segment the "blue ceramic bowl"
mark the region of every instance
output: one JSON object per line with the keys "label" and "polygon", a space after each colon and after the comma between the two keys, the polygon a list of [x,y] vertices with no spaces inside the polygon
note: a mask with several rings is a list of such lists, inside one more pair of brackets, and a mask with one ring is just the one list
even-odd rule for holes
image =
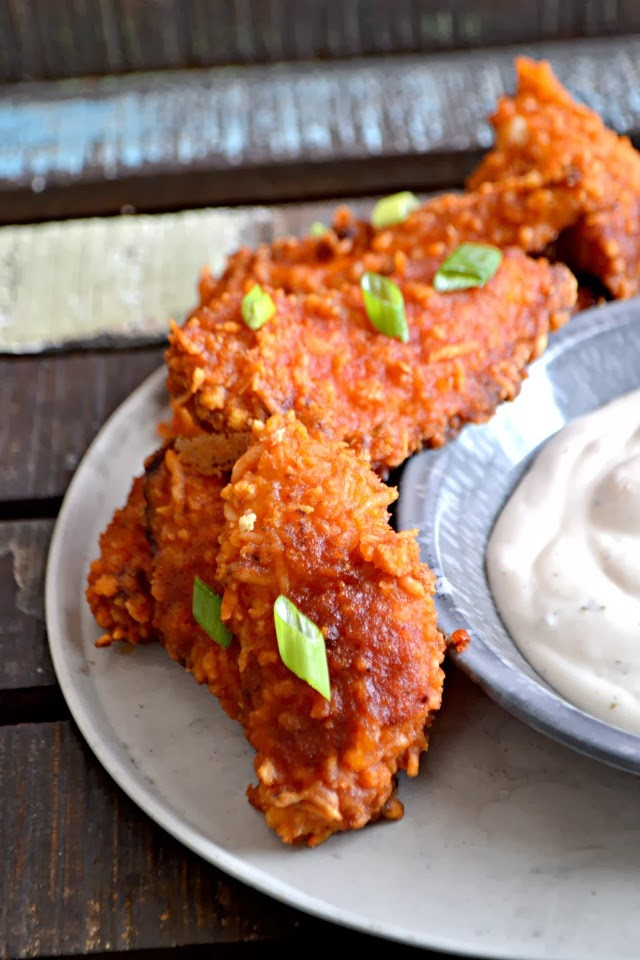
{"label": "blue ceramic bowl", "polygon": [[604,723],[575,707],[555,692],[522,657],[503,625],[492,600],[485,567],[486,544],[498,514],[542,444],[568,422],[640,386],[640,298],[590,310],[576,316],[553,338],[545,355],[533,365],[516,402],[503,405],[487,425],[468,425],[456,440],[441,450],[421,452],[408,463],[401,480],[398,516],[400,528],[419,527],[423,558],[436,573],[439,622],[446,634],[465,627],[473,637],[470,646],[455,661],[504,708],[543,733],[591,757],[634,773],[640,773],[640,737]]}

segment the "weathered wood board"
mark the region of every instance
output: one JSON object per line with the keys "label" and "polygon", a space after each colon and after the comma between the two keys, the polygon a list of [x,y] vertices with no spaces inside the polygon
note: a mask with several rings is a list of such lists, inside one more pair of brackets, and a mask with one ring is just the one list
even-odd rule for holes
{"label": "weathered wood board", "polygon": [[[159,175],[209,174],[210,203],[219,203],[214,173],[223,181],[235,172],[237,193],[251,189],[241,184],[237,174],[248,171],[267,180],[281,169],[295,169],[302,179],[302,165],[311,167],[360,161],[468,153],[487,148],[492,136],[486,120],[501,93],[513,87],[513,59],[519,52],[550,59],[559,76],[574,94],[602,113],[607,122],[625,134],[640,127],[640,38],[630,37],[551,43],[449,54],[218,68],[8,86],[0,99],[0,192],[32,191],[45,209],[47,189],[131,178],[138,182]],[[310,196],[302,180],[298,184],[298,197]]]}
{"label": "weathered wood board", "polygon": [[79,354],[41,358],[0,358],[0,407],[3,411],[0,427],[0,506],[8,519],[17,516],[37,516],[38,501],[44,498],[58,498],[63,495],[82,455],[106,419],[143,379],[162,364],[162,350],[156,348],[128,352]]}
{"label": "weathered wood board", "polygon": [[[0,726],[0,850],[0,957],[28,957],[139,949],[197,943],[230,943],[265,939],[281,941],[302,932],[299,914],[257,893],[210,867],[160,830],[121,793],[88,750],[70,722]],[[309,919],[308,930],[326,926]]]}
{"label": "weathered wood board", "polygon": [[0,0],[0,82],[148,69],[188,67],[232,63],[342,57],[408,52],[421,52],[606,34],[624,35],[640,29],[640,10],[634,0],[608,0],[594,3],[581,0],[534,0],[520,5],[516,16],[509,0],[366,0],[355,0],[245,0],[233,3],[223,0],[102,0],[88,5],[84,0],[20,0]]}
{"label": "weathered wood board", "polygon": [[0,690],[4,691],[22,688],[34,688],[55,684],[55,677],[46,641],[44,602],[44,578],[47,552],[53,524],[50,519],[0,523]]}

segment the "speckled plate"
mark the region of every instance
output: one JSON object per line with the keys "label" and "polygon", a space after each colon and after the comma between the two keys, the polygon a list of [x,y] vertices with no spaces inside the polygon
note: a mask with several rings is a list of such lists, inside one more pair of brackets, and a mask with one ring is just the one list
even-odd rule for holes
{"label": "speckled plate", "polygon": [[474,637],[467,651],[457,658],[462,668],[502,706],[538,730],[587,755],[635,773],[640,773],[640,738],[609,725],[572,706],[552,689],[526,662],[507,633],[494,606],[485,570],[485,546],[498,514],[543,442],[568,422],[640,386],[640,299],[599,307],[578,315],[552,341],[549,349],[533,366],[515,403],[503,405],[487,425],[467,427],[454,443],[439,451],[423,453],[410,461],[402,477],[399,511],[400,526],[420,528],[424,558],[439,576],[437,602],[441,626],[448,632],[465,626]]}
{"label": "speckled plate", "polygon": [[[158,647],[95,649],[98,632],[83,596],[89,562],[97,554],[99,534],[123,499],[144,457],[157,443],[154,426],[167,412],[163,369],[141,386],[112,417],[90,447],[71,484],[56,525],[48,561],[46,603],[48,637],[57,676],[76,723],[97,757],[121,788],[161,826],[208,861],[250,885],[306,911],[344,925],[411,944],[477,957],[511,960],[637,960],[639,936],[640,780],[565,749],[511,717],[455,669],[447,682],[445,704],[432,729],[431,746],[417,778],[400,777],[399,794],[406,808],[403,820],[332,838],[316,850],[287,848],[266,828],[263,818],[249,806],[243,793],[253,774],[251,752],[240,729],[223,714],[216,701]],[[401,502],[405,523],[426,523],[424,460],[412,467],[416,488],[411,492],[410,473]],[[508,463],[519,461],[544,433],[534,425],[527,440],[516,430]],[[541,412],[549,431],[561,422],[548,387]],[[600,315],[606,324],[628,328],[628,307]],[[475,449],[474,429],[467,430],[453,448],[464,463],[466,449]],[[575,329],[587,335],[599,324],[596,315],[575,320]],[[464,540],[467,550],[482,549],[482,527]],[[621,342],[628,347],[633,333],[630,325]],[[451,621],[456,611],[443,607],[443,616]],[[480,631],[474,655],[484,649]]]}

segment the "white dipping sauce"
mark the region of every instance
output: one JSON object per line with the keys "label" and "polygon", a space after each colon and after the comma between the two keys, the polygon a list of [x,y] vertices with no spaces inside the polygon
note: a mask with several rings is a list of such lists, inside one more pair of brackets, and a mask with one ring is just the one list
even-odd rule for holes
{"label": "white dipping sauce", "polygon": [[640,389],[626,395],[565,427],[545,446],[501,513],[487,547],[488,576],[498,611],[515,644],[534,669],[558,692],[582,710],[613,725],[640,735]]}

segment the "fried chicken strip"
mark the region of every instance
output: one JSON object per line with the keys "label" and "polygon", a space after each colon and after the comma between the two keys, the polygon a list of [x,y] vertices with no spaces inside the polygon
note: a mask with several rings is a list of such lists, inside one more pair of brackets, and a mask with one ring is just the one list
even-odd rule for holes
{"label": "fried chicken strip", "polygon": [[377,231],[369,223],[355,219],[346,207],[338,209],[332,228],[321,236],[285,237],[251,250],[244,247],[231,256],[221,277],[216,279],[206,270],[200,280],[200,304],[205,305],[226,292],[245,292],[248,286],[256,282],[292,293],[312,293],[358,283],[365,270],[385,274],[395,273],[408,279],[430,283],[445,256],[463,242],[484,242],[503,248],[516,245],[527,252],[540,252],[567,227],[575,223],[585,206],[585,187],[573,172],[561,174],[551,183],[534,170],[503,182],[482,184],[472,193],[447,193],[431,198],[402,223]]}
{"label": "fried chicken strip", "polygon": [[192,611],[193,580],[198,577],[220,595],[223,590],[216,573],[220,537],[225,521],[221,493],[231,475],[216,462],[215,445],[221,438],[203,438],[213,444],[214,452],[204,457],[200,440],[196,438],[164,448],[147,461],[144,485],[147,520],[147,533],[153,555],[153,565],[150,581],[154,607],[153,625],[163,645],[171,657],[192,673],[197,682],[206,684],[232,718],[239,718],[242,697],[239,678],[237,644],[230,652],[212,641],[202,628],[195,623]]}
{"label": "fried chicken strip", "polygon": [[[229,715],[240,721],[256,753],[257,786],[249,789],[250,800],[285,842],[315,845],[337,831],[360,828],[373,819],[401,817],[403,807],[394,796],[397,771],[417,774],[420,753],[428,747],[425,731],[441,701],[445,640],[436,627],[432,573],[420,560],[415,531],[397,534],[390,528],[387,508],[398,492],[384,485],[345,444],[312,439],[292,414],[255,426],[257,439],[235,465],[229,486],[228,476],[188,440],[162,449],[147,460],[145,476],[134,483],[137,508],[142,490],[152,568],[150,574],[154,630],[169,653],[217,696]],[[330,703],[285,667],[278,654],[273,615],[273,602],[282,592],[316,623],[325,635],[332,693]],[[222,614],[235,636],[227,650],[218,645],[195,623],[192,613],[193,580],[198,576],[223,597]],[[138,561],[134,539],[113,553],[114,539],[103,538],[101,559],[93,565],[88,594],[93,609],[101,610],[93,568],[101,564],[123,571]]]}
{"label": "fried chicken strip", "polygon": [[616,297],[628,297],[640,293],[640,155],[626,138],[607,128],[596,113],[575,101],[557,80],[547,62],[536,62],[523,57],[516,60],[518,84],[515,96],[502,98],[492,120],[498,143],[468,180],[469,189],[476,190],[485,182],[497,183],[534,173],[547,185],[564,178],[580,184],[583,192],[582,205],[574,227],[563,240],[560,253],[573,267],[596,275]]}
{"label": "fried chicken strip", "polygon": [[122,640],[133,644],[151,640],[160,641],[171,657],[191,672],[199,683],[206,683],[232,718],[238,718],[240,691],[236,658],[227,660],[226,651],[213,642],[194,621],[192,613],[193,582],[196,576],[221,593],[216,576],[218,541],[224,522],[224,506],[220,494],[230,477],[230,468],[237,456],[224,438],[201,435],[190,438],[181,436],[146,459],[144,475],[135,479],[126,505],[116,513],[100,540],[100,556],[91,564],[86,595],[97,623],[107,632],[97,641],[100,647]]}
{"label": "fried chicken strip", "polygon": [[153,624],[154,607],[150,587],[153,560],[145,528],[144,477],[134,479],[125,507],[116,511],[109,525],[99,539],[100,556],[92,563],[88,577],[87,598],[96,621],[105,632],[98,644],[104,646],[114,641],[125,641],[133,645],[156,639]]}
{"label": "fried chicken strip", "polygon": [[[234,467],[231,483],[223,492],[226,522],[221,538],[217,577],[224,586],[222,615],[240,643],[239,664],[244,706],[242,721],[246,736],[256,751],[255,768],[259,784],[249,790],[250,800],[285,843],[319,844],[334,832],[358,828],[381,817],[397,819],[403,808],[394,796],[397,771],[417,774],[420,754],[427,748],[425,729],[441,702],[445,640],[437,629],[433,598],[434,578],[428,567],[420,562],[416,531],[396,533],[390,528],[387,508],[398,492],[382,484],[365,461],[341,443],[315,440],[291,414],[270,419],[254,443]],[[330,703],[285,667],[278,653],[273,614],[274,601],[283,593],[324,633],[331,681]]]}
{"label": "fried chicken strip", "polygon": [[426,443],[438,447],[454,435],[466,421],[486,421],[500,402],[517,395],[526,364],[543,352],[549,332],[565,322],[576,299],[576,281],[565,267],[529,258],[516,248],[506,252],[499,270],[484,287],[457,293],[438,294],[432,287],[395,276],[403,292],[411,339],[406,344],[377,332],[366,317],[360,287],[349,286],[325,295],[290,296],[271,290],[277,314],[255,333],[241,321],[241,294],[229,294],[197,309],[182,329],[173,325],[167,356],[170,391],[204,428],[227,435],[249,431],[253,422],[292,409],[305,425],[331,439],[344,440],[370,458],[373,467],[382,472],[399,464]]}

